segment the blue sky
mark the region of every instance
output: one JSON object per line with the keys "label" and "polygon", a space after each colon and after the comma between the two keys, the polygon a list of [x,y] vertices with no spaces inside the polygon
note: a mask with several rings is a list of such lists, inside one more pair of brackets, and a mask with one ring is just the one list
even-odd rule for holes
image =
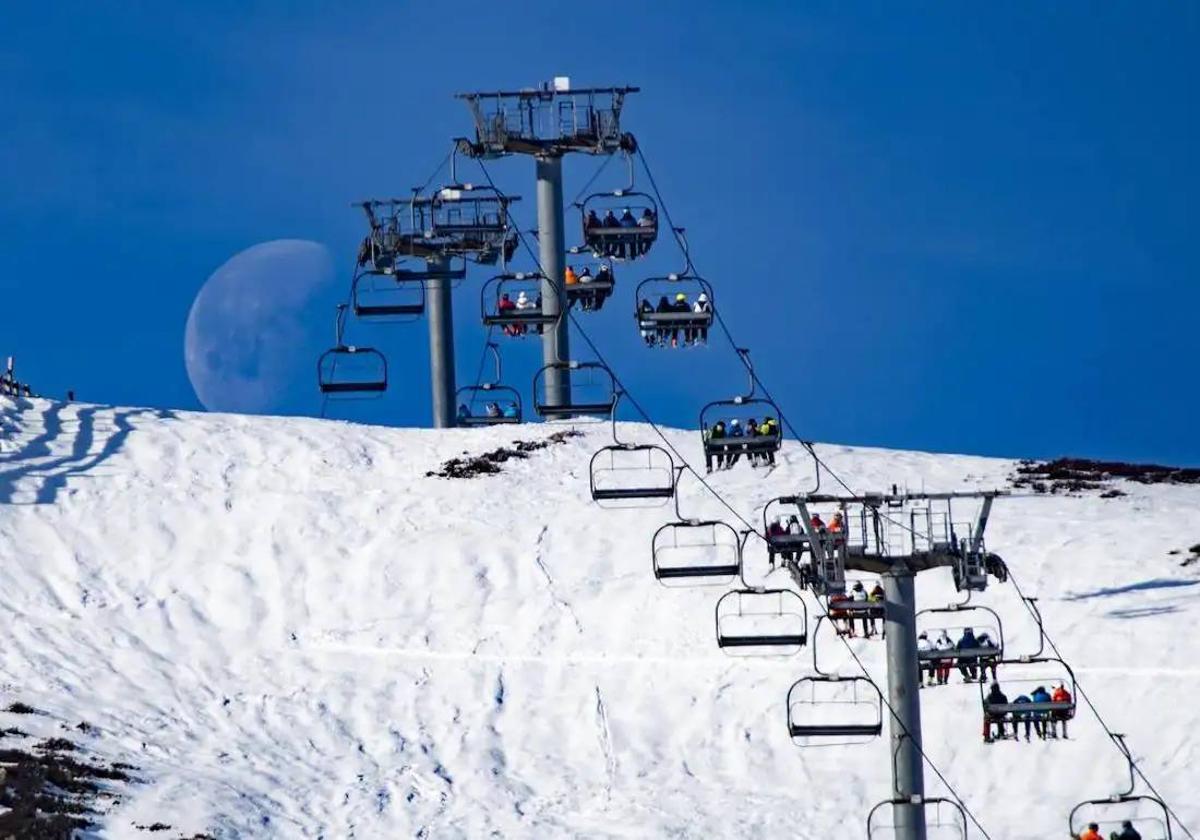
{"label": "blue sky", "polygon": [[[184,369],[182,340],[189,307],[208,275],[244,247],[279,238],[311,239],[328,246],[343,286],[362,224],[350,200],[403,193],[423,180],[470,123],[455,91],[527,85],[563,73],[580,83],[639,84],[626,115],[729,323],[796,427],[815,440],[1018,456],[1084,455],[1200,464],[1197,371],[1197,58],[1200,15],[1195,4],[925,4],[901,13],[893,4],[633,3],[627,13],[562,13],[562,4],[63,3],[50,10],[10,3],[0,37],[0,273],[6,312],[0,352],[17,353],[22,374],[42,390],[110,403],[199,408]],[[691,426],[702,403],[739,392],[743,379],[727,345],[695,353],[653,353],[640,347],[631,313],[634,281],[673,268],[679,257],[661,245],[646,263],[618,268],[618,298],[585,323],[635,395],[663,422]],[[423,323],[369,331],[392,364],[392,389],[384,401],[343,415],[402,425],[428,422],[427,337]],[[473,381],[484,335],[478,321],[479,269],[455,296],[459,382]],[[522,223],[533,226],[533,163],[515,158],[490,165],[503,187],[525,196]],[[527,389],[541,351],[531,342],[505,348],[506,376]],[[566,165],[569,197],[592,175],[596,161],[574,157]],[[298,386],[287,405],[317,412],[317,393]]]}

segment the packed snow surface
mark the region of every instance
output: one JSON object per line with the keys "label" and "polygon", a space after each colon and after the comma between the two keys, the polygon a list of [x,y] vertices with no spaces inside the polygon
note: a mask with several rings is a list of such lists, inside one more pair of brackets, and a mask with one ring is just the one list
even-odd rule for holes
{"label": "packed snow surface", "polygon": [[[720,589],[664,589],[651,575],[650,540],[673,508],[602,511],[588,497],[588,459],[611,436],[607,424],[503,466],[503,473],[464,481],[425,476],[447,458],[549,435],[550,426],[451,431],[378,428],[327,421],[193,414],[6,399],[0,473],[1,702],[21,699],[61,719],[91,722],[88,747],[138,768],[146,783],[128,787],[105,819],[102,837],[145,837],[135,823],[169,822],[174,836],[204,831],[218,837],[863,837],[866,811],[890,792],[887,738],[863,746],[799,749],[784,727],[786,689],[812,668],[810,649],[788,659],[732,659],[715,646],[713,610]],[[1038,596],[1048,629],[1114,728],[1126,733],[1146,772],[1191,827],[1200,824],[1196,625],[1200,575],[1179,561],[1200,537],[1200,487],[1121,485],[1125,497],[1023,497],[997,501],[988,530],[988,547],[1005,558],[1024,590]],[[1124,767],[1095,719],[1082,707],[1068,741],[983,744],[978,687],[954,683],[923,692],[925,750],[995,839],[1063,837],[1072,804],[1120,789]],[[818,453],[855,490],[1003,488],[1013,461],[821,445]],[[790,443],[769,475],[742,464],[710,480],[744,517],[761,526],[761,505],[774,496],[812,489],[812,461]],[[1036,627],[1010,585],[995,584],[974,600],[999,612],[1011,653],[1036,649]],[[689,475],[679,488],[685,516],[734,518]],[[956,601],[948,570],[923,573],[916,588],[923,608]],[[844,647],[824,626],[818,642],[822,668],[855,672]],[[786,586],[786,573],[767,574],[761,541],[747,547],[747,577]],[[882,642],[849,641],[884,685]],[[693,464],[702,464],[697,433],[668,430],[666,435]],[[623,439],[654,441],[650,426],[621,424]],[[927,771],[929,793],[943,790]]]}

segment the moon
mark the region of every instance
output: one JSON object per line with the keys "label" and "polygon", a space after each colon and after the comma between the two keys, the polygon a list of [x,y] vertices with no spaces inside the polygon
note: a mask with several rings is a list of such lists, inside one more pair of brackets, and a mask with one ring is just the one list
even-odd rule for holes
{"label": "moon", "polygon": [[327,247],[313,241],[288,239],[261,243],[241,251],[214,271],[197,294],[189,313],[184,336],[184,355],[188,376],[198,401],[209,411],[260,414],[299,414],[312,412],[316,390],[316,358],[333,340],[334,267]]}

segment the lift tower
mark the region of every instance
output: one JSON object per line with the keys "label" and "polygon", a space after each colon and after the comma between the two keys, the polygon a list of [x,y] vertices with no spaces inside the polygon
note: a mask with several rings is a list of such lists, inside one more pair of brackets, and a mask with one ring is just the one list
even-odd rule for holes
{"label": "lift tower", "polygon": [[[459,140],[459,150],[472,157],[490,159],[513,154],[531,155],[536,160],[539,260],[544,277],[542,281],[542,310],[548,315],[558,315],[564,301],[565,248],[562,158],[570,152],[603,155],[636,149],[632,135],[621,133],[620,118],[625,96],[639,91],[637,87],[607,87],[572,89],[568,77],[558,77],[538,87],[514,91],[476,92],[456,95],[467,102],[475,122],[475,138]],[[548,326],[543,332],[543,364],[547,366],[570,360],[568,318],[562,317],[552,326]],[[544,399],[549,407],[567,405],[570,400],[569,368],[563,366],[547,370]]]}
{"label": "lift tower", "polygon": [[[796,504],[805,532],[807,555],[811,561],[786,560],[786,565],[795,582],[820,596],[845,595],[845,570],[858,570],[881,576],[884,591],[886,655],[888,671],[888,701],[892,712],[890,728],[893,781],[890,803],[896,840],[927,840],[925,805],[936,800],[925,796],[921,735],[920,682],[916,625],[915,578],[921,572],[942,567],[951,567],[957,589],[965,592],[985,590],[989,574],[1005,580],[1005,565],[999,556],[985,552],[983,537],[993,502],[1003,491],[900,494],[894,487],[892,493],[853,495],[806,494],[779,500]],[[844,526],[838,534],[813,527],[813,513],[828,512],[831,507],[842,514]],[[955,523],[951,507],[954,501],[978,500],[981,504],[971,521]]]}

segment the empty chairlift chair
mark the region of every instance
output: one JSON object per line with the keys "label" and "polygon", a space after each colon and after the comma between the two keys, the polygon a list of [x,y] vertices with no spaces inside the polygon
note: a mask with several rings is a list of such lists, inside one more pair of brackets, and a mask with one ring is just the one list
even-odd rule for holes
{"label": "empty chairlift chair", "polygon": [[358,399],[378,397],[387,390],[388,380],[387,361],[383,354],[374,348],[346,344],[343,340],[343,329],[347,304],[340,304],[337,309],[335,346],[322,354],[317,361],[318,384],[320,392],[331,399]]}
{"label": "empty chairlift chair", "polygon": [[801,678],[792,685],[787,694],[787,720],[789,735],[797,746],[824,746],[858,744],[868,742],[882,735],[883,717],[883,705],[882,696],[877,687],[864,676],[841,676],[829,674],[820,674]]}
{"label": "empty chairlift chair", "polygon": [[741,542],[738,532],[729,524],[721,521],[681,520],[662,525],[655,533],[652,539],[653,568],[656,579],[668,586],[705,585],[728,585],[741,574]]}
{"label": "empty chairlift chair", "polygon": [[671,274],[664,277],[649,278],[638,285],[635,299],[637,324],[644,343],[651,347],[683,348],[706,344],[714,318],[714,297],[711,285],[700,277],[688,274]]}
{"label": "empty chairlift chair", "polygon": [[425,312],[425,284],[423,280],[406,279],[392,271],[386,272],[369,270],[359,272],[353,280],[351,296],[354,313],[358,318],[393,322],[411,320],[419,317]]}
{"label": "empty chairlift chair", "polygon": [[801,596],[792,590],[782,589],[739,589],[728,592],[718,600],[715,609],[716,634],[718,646],[729,655],[789,656],[799,652],[807,642],[807,609]]}
{"label": "empty chairlift chair", "polygon": [[967,816],[962,806],[951,798],[919,796],[889,800],[876,804],[868,814],[867,823],[868,840],[892,840],[899,835],[898,829],[912,825],[903,813],[904,809],[920,808],[924,815],[926,840],[968,840]]}
{"label": "empty chairlift chair", "polygon": [[[544,419],[559,419],[586,416],[601,417],[610,416],[616,403],[616,383],[610,370],[600,362],[565,361],[552,363],[543,367],[535,374],[533,386],[535,411]],[[563,401],[551,402],[547,388],[547,381],[550,376],[565,376],[567,379]]]}
{"label": "empty chairlift chair", "polygon": [[664,447],[654,444],[636,444],[622,442],[617,435],[616,414],[620,396],[618,392],[611,415],[613,444],[600,448],[593,456],[589,465],[589,482],[592,499],[605,507],[631,507],[654,506],[664,504],[675,495],[676,467],[670,454]]}

